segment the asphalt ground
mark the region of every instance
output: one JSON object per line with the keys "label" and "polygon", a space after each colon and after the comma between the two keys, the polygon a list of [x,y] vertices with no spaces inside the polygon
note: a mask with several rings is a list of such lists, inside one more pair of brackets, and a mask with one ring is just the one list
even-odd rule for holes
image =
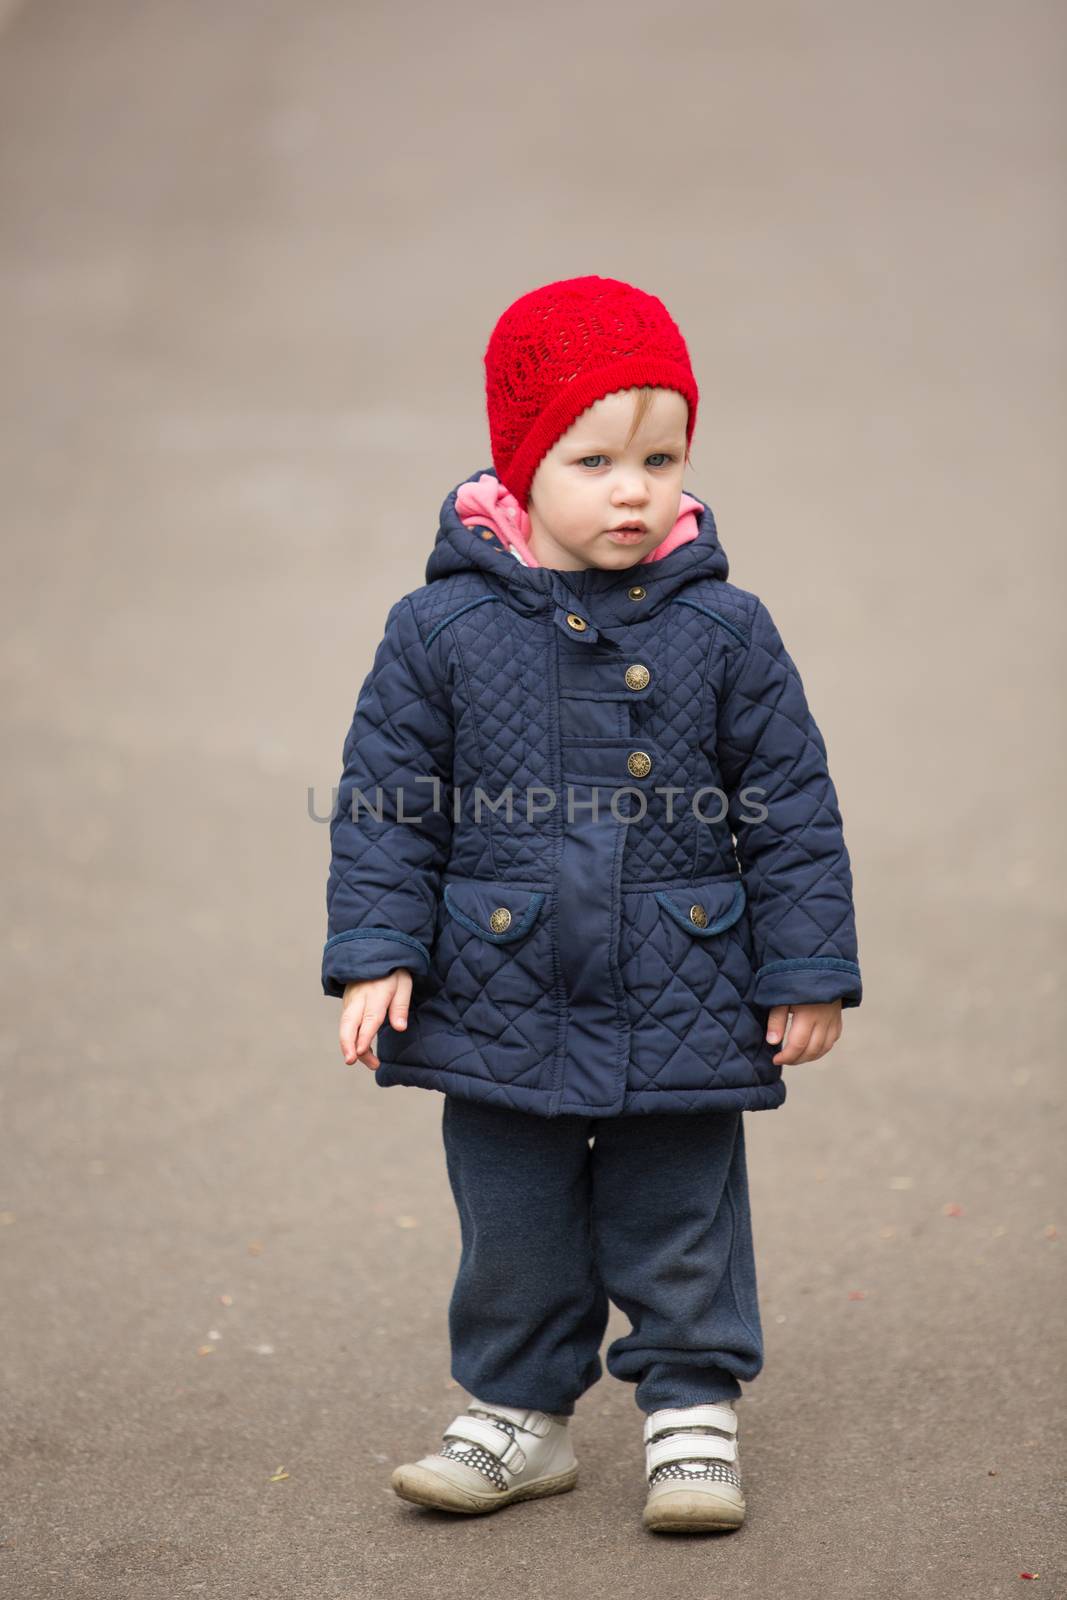
{"label": "asphalt ground", "polygon": [[[0,36],[0,269],[2,273],[4,994],[0,1019],[0,1590],[16,1598],[480,1596],[976,1597],[1066,1594],[1063,1237],[1063,16],[1046,4],[537,7],[31,0],[3,8]],[[441,1097],[344,1067],[319,979],[329,838],[322,823],[352,708],[392,600],[420,584],[445,493],[490,460],[479,365],[492,320],[525,288],[583,271],[622,277],[662,295],[685,331],[703,395],[688,487],[713,504],[734,581],[766,598],[798,663],[828,746],[853,861],[865,999],[827,1059],[789,1068],[787,1104],[746,1122],[767,1362],[739,1404],[749,1518],[735,1535],[664,1538],[644,1533],[641,1419],[629,1388],[607,1377],[582,1399],[573,1426],[582,1475],[576,1492],[473,1520],[417,1510],[389,1490],[391,1465],[428,1451],[468,1397],[450,1378],[445,1312],[460,1243],[440,1146]]]}

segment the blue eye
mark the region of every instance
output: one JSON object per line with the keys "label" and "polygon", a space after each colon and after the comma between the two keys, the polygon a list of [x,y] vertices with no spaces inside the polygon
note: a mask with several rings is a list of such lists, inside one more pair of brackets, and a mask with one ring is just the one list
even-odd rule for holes
{"label": "blue eye", "polygon": [[[667,452],[656,452],[647,459],[651,462],[656,457],[660,457],[664,463],[672,463],[676,458],[671,454]],[[608,458],[601,453],[590,455],[579,459],[578,465],[584,465],[590,462],[594,462]]]}

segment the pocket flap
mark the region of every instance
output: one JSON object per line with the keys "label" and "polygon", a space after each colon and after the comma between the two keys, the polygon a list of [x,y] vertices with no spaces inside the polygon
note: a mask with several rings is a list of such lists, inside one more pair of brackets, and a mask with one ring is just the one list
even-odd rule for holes
{"label": "pocket flap", "polygon": [[546,892],[527,889],[492,880],[453,880],[446,881],[444,888],[444,902],[450,914],[462,925],[490,942],[503,943],[519,939],[528,932],[540,914],[546,899]]}
{"label": "pocket flap", "polygon": [[745,909],[747,895],[740,877],[681,886],[675,889],[656,891],[656,899],[673,918],[691,934],[700,937],[706,937],[723,932],[737,922]]}

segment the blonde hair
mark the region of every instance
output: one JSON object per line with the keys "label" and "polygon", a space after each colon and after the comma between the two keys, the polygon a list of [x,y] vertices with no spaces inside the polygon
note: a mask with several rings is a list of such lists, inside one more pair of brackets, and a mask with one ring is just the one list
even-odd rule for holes
{"label": "blonde hair", "polygon": [[[639,429],[653,402],[653,398],[657,391],[657,386],[646,385],[634,388],[635,401],[633,417],[630,431],[625,442],[625,447],[629,446]],[[689,446],[687,441],[685,455],[685,463],[687,467],[691,465]]]}

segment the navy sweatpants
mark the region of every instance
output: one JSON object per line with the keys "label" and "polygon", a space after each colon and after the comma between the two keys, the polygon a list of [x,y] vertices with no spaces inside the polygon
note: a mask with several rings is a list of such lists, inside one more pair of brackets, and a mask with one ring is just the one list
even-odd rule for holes
{"label": "navy sweatpants", "polygon": [[473,1396],[489,1402],[570,1414],[579,1396],[604,1374],[599,1353],[612,1301],[630,1319],[631,1331],[608,1346],[606,1362],[610,1375],[636,1385],[635,1401],[643,1411],[734,1398],[762,1369],[763,1352],[745,1158],[743,1113],[647,1114],[598,1119],[567,1114],[551,1119],[445,1095],[442,1123],[447,1169],[461,1224],[461,1257],[448,1311],[452,1377]]}

